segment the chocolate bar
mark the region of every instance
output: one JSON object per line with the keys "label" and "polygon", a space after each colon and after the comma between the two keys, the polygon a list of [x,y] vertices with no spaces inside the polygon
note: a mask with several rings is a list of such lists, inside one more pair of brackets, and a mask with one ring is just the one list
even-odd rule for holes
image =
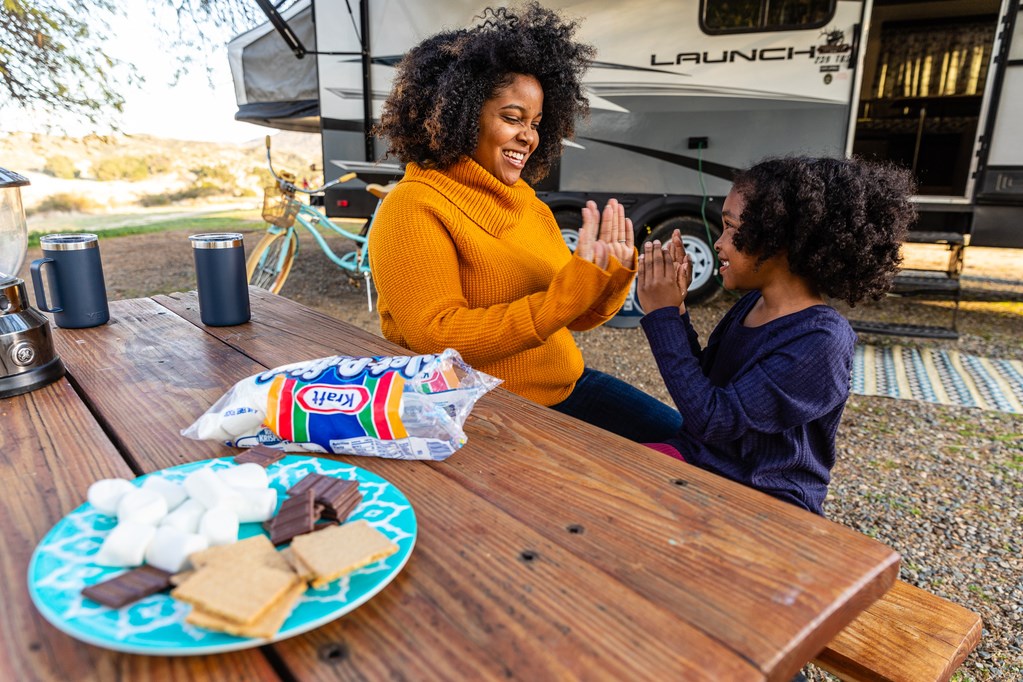
{"label": "chocolate bar", "polygon": [[343,523],[362,499],[357,482],[340,479],[316,473],[310,473],[293,486],[287,491],[290,496],[312,490],[316,502],[324,506],[323,518],[330,519]]}
{"label": "chocolate bar", "polygon": [[106,581],[84,588],[81,593],[89,599],[112,608],[119,608],[171,587],[170,579],[172,574],[166,571],[147,565],[143,565],[126,572]]}
{"label": "chocolate bar", "polygon": [[248,463],[255,463],[266,468],[271,464],[284,458],[286,454],[284,451],[263,445],[257,445],[250,448],[236,456],[233,461],[237,464]]}
{"label": "chocolate bar", "polygon": [[271,542],[275,545],[284,544],[296,536],[312,531],[320,513],[316,508],[313,491],[308,490],[303,493],[289,496],[282,504],[276,515],[269,521],[267,529],[270,535]]}

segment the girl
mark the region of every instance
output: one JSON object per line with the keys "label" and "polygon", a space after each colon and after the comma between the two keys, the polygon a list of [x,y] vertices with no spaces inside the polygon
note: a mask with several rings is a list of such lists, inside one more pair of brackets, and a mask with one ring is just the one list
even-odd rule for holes
{"label": "girl", "polygon": [[900,246],[916,214],[909,200],[914,188],[909,171],[860,161],[825,158],[769,159],[738,175],[723,205],[723,233],[715,244],[725,289],[747,291],[721,320],[702,349],[684,302],[691,276],[690,263],[677,230],[668,246],[647,243],[640,258],[637,290],[641,306],[648,312],[641,322],[662,377],[684,420],[679,434],[654,448],[821,515],[835,457],[835,435],[848,397],[855,335],[847,321],[824,301],[829,296],[854,304],[868,297],[879,299],[889,288],[901,261]]}

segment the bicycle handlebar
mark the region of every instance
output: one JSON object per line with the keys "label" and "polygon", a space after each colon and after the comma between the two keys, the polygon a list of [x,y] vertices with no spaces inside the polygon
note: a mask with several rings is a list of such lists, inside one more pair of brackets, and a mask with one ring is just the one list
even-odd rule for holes
{"label": "bicycle handlebar", "polygon": [[272,165],[271,152],[271,136],[266,134],[265,138],[267,162],[269,170],[282,190],[289,192],[301,192],[310,195],[317,194],[333,186],[347,182],[357,177],[356,172],[350,172],[345,174],[334,180],[314,189],[305,189],[295,185],[295,183],[280,176],[274,169]]}

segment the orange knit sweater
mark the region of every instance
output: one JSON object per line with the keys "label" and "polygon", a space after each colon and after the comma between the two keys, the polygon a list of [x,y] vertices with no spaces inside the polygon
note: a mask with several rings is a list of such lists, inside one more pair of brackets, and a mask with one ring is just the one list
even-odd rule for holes
{"label": "orange knit sweater", "polygon": [[431,353],[454,347],[471,366],[505,381],[504,387],[542,405],[553,405],[567,398],[584,369],[583,358],[570,333],[597,327],[612,317],[624,302],[635,271],[612,259],[606,270],[569,253],[550,210],[521,178],[513,187],[505,185],[471,159],[465,158],[445,171],[427,170],[414,163],[408,164],[404,178],[380,205],[369,236],[370,264],[379,295],[379,311],[383,336],[415,353]]}

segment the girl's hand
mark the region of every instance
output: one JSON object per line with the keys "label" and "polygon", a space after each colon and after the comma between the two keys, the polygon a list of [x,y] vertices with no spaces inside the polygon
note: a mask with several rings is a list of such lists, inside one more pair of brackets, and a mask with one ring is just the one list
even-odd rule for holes
{"label": "girl's hand", "polygon": [[686,251],[682,242],[680,232],[677,228],[673,233],[668,246],[669,253],[673,261],[677,283],[684,299],[686,297],[693,278],[692,259]]}
{"label": "girl's hand", "polygon": [[624,207],[615,199],[611,199],[602,212],[598,212],[596,202],[588,201],[582,212],[583,225],[580,229],[578,246],[576,252],[580,257],[606,269],[611,256],[627,267],[631,267],[634,259],[634,235],[632,221],[625,217]]}
{"label": "girl's hand", "polygon": [[639,258],[637,281],[637,293],[641,308],[647,312],[666,307],[682,308],[685,293],[679,287],[679,275],[676,269],[676,265],[669,250],[662,248],[659,240],[645,242],[643,253]]}

